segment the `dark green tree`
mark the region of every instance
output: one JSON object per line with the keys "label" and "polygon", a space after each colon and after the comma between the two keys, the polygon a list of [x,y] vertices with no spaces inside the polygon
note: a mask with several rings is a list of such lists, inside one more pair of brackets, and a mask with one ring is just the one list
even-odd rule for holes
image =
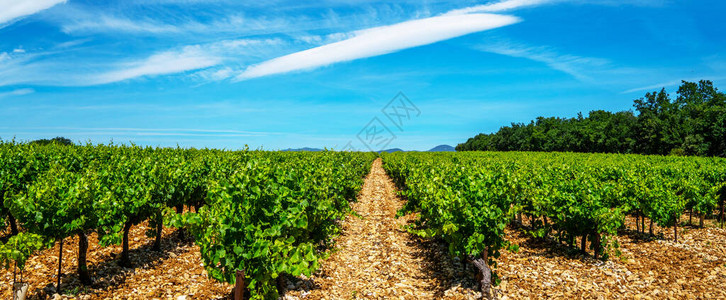
{"label": "dark green tree", "polygon": [[491,134],[479,134],[456,147],[456,151],[558,151],[612,153],[635,153],[657,155],[670,155],[726,156],[726,96],[715,88],[711,81],[703,80],[697,83],[684,81],[677,91],[678,96],[673,100],[665,89],[646,93],[644,97],[634,100],[634,111],[611,112],[602,110],[591,111],[586,118],[581,112],[575,118],[538,117],[529,123],[512,123]]}

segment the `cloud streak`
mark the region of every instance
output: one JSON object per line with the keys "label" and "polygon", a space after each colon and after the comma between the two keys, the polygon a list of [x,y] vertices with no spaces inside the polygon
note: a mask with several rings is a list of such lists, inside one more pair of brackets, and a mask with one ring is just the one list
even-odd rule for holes
{"label": "cloud streak", "polygon": [[515,9],[524,7],[528,7],[546,4],[559,1],[557,0],[504,0],[491,3],[469,7],[450,11],[443,15],[458,15],[474,13],[486,13],[501,12]]}
{"label": "cloud streak", "polygon": [[1,28],[7,25],[11,22],[25,16],[31,15],[54,6],[61,3],[65,3],[67,0],[0,0],[0,25]]}
{"label": "cloud streak", "polygon": [[12,91],[6,92],[0,92],[0,98],[3,98],[13,96],[18,96],[30,94],[35,92],[35,90],[30,88],[25,88],[23,89],[17,89]]}
{"label": "cloud streak", "polygon": [[149,15],[147,10],[128,10],[116,11],[112,10],[101,12],[86,8],[80,5],[68,5],[50,18],[53,22],[58,24],[63,32],[70,35],[105,34],[115,35],[120,33],[127,34],[169,37],[192,37],[202,34],[206,36],[245,36],[282,33],[293,33],[302,30],[312,30],[324,28],[331,25],[329,20],[311,20],[307,17],[295,16],[286,16],[252,17],[241,14],[227,14],[229,10],[225,11],[213,12],[214,18],[211,20],[201,19],[192,14],[168,15]]}
{"label": "cloud streak", "polygon": [[548,47],[533,47],[520,44],[503,42],[497,43],[485,44],[474,47],[478,50],[512,57],[523,58],[543,63],[551,68],[568,74],[581,81],[590,81],[593,79],[586,74],[609,68],[610,63],[607,59],[587,57],[558,53]]}
{"label": "cloud streak", "polygon": [[457,15],[475,13],[498,13],[517,9],[544,5],[564,3],[596,5],[615,6],[620,6],[624,5],[631,6],[640,6],[653,7],[662,6],[669,0],[637,0],[633,1],[611,0],[501,0],[499,1],[493,1],[489,3],[449,11],[445,15]]}
{"label": "cloud streak", "polygon": [[470,14],[457,16],[440,16],[403,22],[397,24],[372,28],[355,32],[352,38],[269,60],[249,67],[236,77],[236,81],[302,70],[309,70],[333,64],[392,53],[411,48],[435,43],[473,33],[492,29],[517,23],[521,20],[514,16],[486,14]]}
{"label": "cloud streak", "polygon": [[119,135],[126,136],[181,136],[204,137],[256,137],[281,134],[276,132],[270,132],[248,131],[224,129],[195,129],[173,128],[114,128],[92,127],[22,127],[18,128],[6,127],[0,127],[0,130],[4,129],[27,130],[22,134],[36,134],[43,133],[47,135],[59,134],[72,135],[93,136],[102,135],[115,136]]}
{"label": "cloud streak", "polygon": [[[0,52],[0,86],[27,84],[59,86],[89,86],[106,84],[144,77],[150,77],[189,72],[189,77],[196,80],[209,81],[216,81],[225,79],[235,75],[229,64],[247,64],[269,56],[268,51],[273,51],[287,44],[277,37],[266,39],[245,39],[225,40],[209,43],[173,48],[120,62],[99,62],[95,63],[69,62],[55,57],[64,50],[29,53],[14,53]],[[83,43],[82,39],[73,43]]]}
{"label": "cloud streak", "polygon": [[[519,18],[513,16],[488,14],[482,12],[497,12],[563,0],[506,0],[452,11],[442,15],[356,31],[297,37],[297,41],[322,46],[278,57],[282,51],[269,47],[253,47],[244,40],[227,40],[167,50],[131,60],[109,64],[100,63],[77,66],[86,70],[63,76],[52,76],[48,69],[67,69],[67,65],[38,55],[17,53],[0,53],[0,65],[6,64],[5,70],[0,70],[0,85],[21,84],[45,84],[67,86],[83,86],[107,84],[137,78],[186,73],[193,78],[204,81],[217,81],[232,78],[236,81],[303,70],[310,70],[334,64],[387,54],[434,43],[519,22]],[[125,12],[113,11],[99,14],[79,5],[65,5],[54,14],[56,18],[63,17],[62,30],[67,33],[79,31],[110,30],[117,32],[145,32],[162,35],[187,33],[239,31],[240,26],[247,31],[264,31],[268,28],[290,28],[291,21],[278,18],[246,18],[240,15],[223,17],[215,21],[201,22],[190,16],[165,16],[159,20],[148,18],[132,19],[127,17]],[[38,0],[21,2],[28,6],[43,7],[40,3],[61,3],[67,0]],[[308,28],[315,22],[302,18],[292,23]],[[0,0],[16,3],[22,3],[15,0]],[[270,59],[254,65],[250,64]]]}
{"label": "cloud streak", "polygon": [[682,81],[698,82],[700,80],[722,80],[726,79],[726,76],[715,76],[711,77],[705,76],[696,78],[692,78],[673,80],[656,84],[629,89],[620,93],[625,94],[637,92],[641,92],[648,91],[648,92],[662,89],[662,88],[673,87],[680,85]]}
{"label": "cloud streak", "polygon": [[205,68],[213,66],[221,63],[222,59],[218,57],[211,56],[198,46],[188,46],[180,51],[169,51],[156,54],[149,57],[141,61],[131,63],[125,68],[99,75],[92,84],[103,84],[121,81],[138,77],[159,75],[176,73]]}
{"label": "cloud streak", "polygon": [[[254,55],[262,48],[279,45],[283,42],[278,39],[240,39],[238,40],[227,40],[206,44],[187,46],[179,50],[172,50],[158,53],[144,59],[126,64],[117,70],[104,73],[91,80],[92,84],[106,84],[141,77],[162,75],[207,69],[211,67],[218,66],[232,59],[232,52],[238,56],[233,59],[239,59],[239,54],[234,53],[241,51],[248,55]],[[221,80],[229,77],[231,72],[227,67],[220,69],[203,70],[204,73],[196,73],[197,77],[201,77],[210,80]]]}

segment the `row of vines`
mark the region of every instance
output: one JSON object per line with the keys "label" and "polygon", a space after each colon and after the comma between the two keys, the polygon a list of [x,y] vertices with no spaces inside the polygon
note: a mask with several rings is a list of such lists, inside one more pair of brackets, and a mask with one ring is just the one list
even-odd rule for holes
{"label": "row of vines", "polygon": [[122,244],[120,264],[130,266],[128,233],[132,227],[148,221],[150,238],[154,238],[154,248],[159,250],[163,226],[179,227],[192,236],[198,245],[209,275],[218,280],[234,283],[238,270],[244,270],[244,282],[253,298],[271,298],[277,295],[276,280],[286,273],[295,276],[310,274],[317,268],[318,260],[325,255],[330,238],[339,232],[338,222],[351,210],[347,202],[354,199],[375,156],[371,154],[326,152],[305,153],[154,148],[133,146],[96,145],[74,146],[20,144],[11,142],[0,145],[0,218],[7,220],[10,233],[0,245],[0,263],[6,268],[23,266],[28,257],[35,251],[60,243],[61,253],[64,238],[79,236],[79,246],[77,271],[82,283],[91,283],[85,258],[88,247],[88,235],[95,232],[101,245]]}
{"label": "row of vines", "polygon": [[[402,212],[418,212],[420,217],[412,231],[424,237],[440,238],[447,241],[451,255],[469,258],[480,271],[483,293],[488,294],[490,282],[497,283],[496,273],[490,272],[502,250],[515,247],[504,238],[504,228],[511,223],[522,225],[525,217],[531,226],[519,226],[536,237],[548,237],[584,251],[592,250],[595,257],[606,258],[618,249],[616,236],[623,227],[625,215],[634,215],[637,219],[638,229],[645,232],[645,219],[649,220],[651,235],[653,224],[663,227],[673,227],[676,241],[679,218],[686,211],[700,215],[702,220],[717,213],[722,223],[726,185],[726,160],[718,158],[674,157],[629,155],[518,152],[472,152],[468,153],[396,153],[383,156],[384,167],[409,202]],[[576,246],[577,237],[582,242]]]}

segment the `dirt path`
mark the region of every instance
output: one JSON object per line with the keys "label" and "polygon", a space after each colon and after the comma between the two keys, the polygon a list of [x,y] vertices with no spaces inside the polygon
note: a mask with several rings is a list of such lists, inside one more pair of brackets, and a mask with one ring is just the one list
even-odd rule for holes
{"label": "dirt path", "polygon": [[299,282],[285,295],[289,299],[353,299],[357,298],[372,299],[476,299],[478,295],[467,276],[462,276],[466,271],[459,261],[449,259],[441,245],[433,242],[424,242],[411,235],[402,227],[414,218],[410,216],[395,218],[397,210],[401,208],[405,202],[397,196],[395,186],[381,166],[381,160],[377,159],[373,164],[357,201],[351,206],[360,217],[348,216],[343,225],[343,233],[337,240],[338,251],[332,254],[330,258],[320,263],[322,270],[307,281]]}

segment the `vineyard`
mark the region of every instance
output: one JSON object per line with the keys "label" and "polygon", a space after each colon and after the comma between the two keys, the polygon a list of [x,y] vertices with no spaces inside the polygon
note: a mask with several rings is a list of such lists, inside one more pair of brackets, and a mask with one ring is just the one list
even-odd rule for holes
{"label": "vineyard", "polygon": [[[229,151],[102,145],[71,146],[0,143],[0,215],[9,226],[0,237],[0,263],[9,271],[0,281],[7,284],[37,273],[29,297],[42,298],[63,290],[64,278],[72,277],[70,288],[77,294],[80,285],[93,287],[85,294],[101,298],[142,298],[138,296],[113,294],[118,282],[102,283],[100,272],[153,275],[127,284],[134,293],[162,278],[160,268],[175,268],[179,278],[163,277],[180,285],[217,291],[217,295],[198,293],[195,298],[225,297],[234,283],[243,281],[247,296],[254,299],[299,298],[459,298],[596,296],[596,289],[621,289],[619,296],[628,297],[660,284],[655,273],[662,267],[701,274],[686,281],[672,274],[662,278],[664,287],[677,281],[681,291],[707,286],[694,297],[709,298],[723,295],[726,248],[723,226],[726,191],[726,160],[715,158],[597,154],[513,152],[420,153],[381,154],[379,161],[373,153]],[[565,282],[571,272],[593,275],[593,290]],[[634,281],[641,280],[647,284],[624,283],[605,284],[610,273]],[[139,264],[139,256],[153,256],[159,262]],[[554,285],[571,291],[571,295],[561,291],[545,294]],[[197,278],[203,265],[202,277],[226,284],[216,285]],[[560,280],[553,283],[532,281],[531,277]],[[195,243],[171,246],[171,239]],[[111,271],[100,271],[98,266],[112,264]],[[161,292],[157,298],[175,297]],[[10,289],[3,287],[3,295],[9,296]],[[70,275],[68,261],[75,265]]]}
{"label": "vineyard", "polygon": [[491,272],[503,250],[517,251],[518,246],[505,238],[505,228],[513,222],[530,236],[554,241],[604,259],[621,255],[617,238],[618,232],[624,230],[625,216],[634,216],[636,232],[653,234],[653,226],[672,227],[674,242],[678,242],[678,223],[685,212],[698,215],[702,227],[706,218],[713,218],[715,210],[719,212],[718,219],[723,228],[726,188],[726,161],[718,158],[682,158],[627,155],[494,152],[479,153],[433,154],[392,154],[384,156],[384,167],[401,189],[408,203],[401,213],[416,212],[421,217],[411,231],[425,238],[439,238],[447,242],[450,254],[466,258],[477,267],[483,294],[488,297],[490,284],[498,284],[497,272]]}
{"label": "vineyard", "polygon": [[148,225],[147,235],[154,239],[151,251],[161,251],[163,226],[179,227],[182,234],[186,231],[198,245],[209,277],[226,282],[236,282],[236,271],[243,270],[246,287],[253,298],[274,298],[277,294],[276,282],[282,276],[310,275],[318,266],[318,260],[326,255],[327,244],[338,231],[338,221],[350,212],[349,201],[354,199],[374,157],[370,154],[334,153],[305,154],[247,151],[189,150],[110,146],[41,146],[7,143],[0,145],[0,193],[3,205],[0,214],[9,221],[10,232],[0,250],[0,260],[5,268],[23,270],[26,261],[32,253],[55,244],[59,244],[57,289],[62,289],[63,242],[77,236],[78,247],[77,266],[78,279],[85,284],[91,284],[86,259],[89,234],[95,233],[99,246],[122,244],[119,265],[130,268],[129,232],[142,222]]}

